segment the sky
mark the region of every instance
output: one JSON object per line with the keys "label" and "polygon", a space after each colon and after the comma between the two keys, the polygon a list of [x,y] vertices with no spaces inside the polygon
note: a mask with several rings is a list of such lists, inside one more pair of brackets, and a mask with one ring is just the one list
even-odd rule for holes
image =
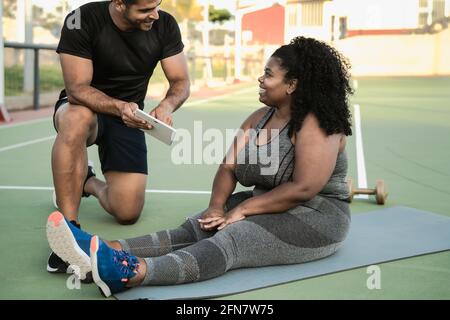
{"label": "sky", "polygon": [[[236,4],[237,3],[233,0],[209,0],[212,5],[213,5],[217,8],[224,8],[228,9],[231,13],[234,13]],[[43,8],[47,11],[51,10],[60,2],[57,0],[32,0],[33,4]],[[92,1],[93,0],[68,0],[69,4],[74,8],[79,6],[85,3]]]}

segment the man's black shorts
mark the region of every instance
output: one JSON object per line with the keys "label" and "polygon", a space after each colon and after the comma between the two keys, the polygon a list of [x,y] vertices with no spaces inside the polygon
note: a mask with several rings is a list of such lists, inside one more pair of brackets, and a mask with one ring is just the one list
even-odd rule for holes
{"label": "man's black shorts", "polygon": [[[128,172],[137,173],[148,174],[147,159],[147,151],[144,134],[141,130],[127,127],[120,118],[100,113],[97,113],[98,132],[97,137],[95,142],[98,146],[98,151],[101,164],[101,169],[103,173],[110,171]],[[68,102],[67,97],[62,97],[56,102],[53,117],[53,121],[56,131],[55,120],[55,115],[58,108]]]}

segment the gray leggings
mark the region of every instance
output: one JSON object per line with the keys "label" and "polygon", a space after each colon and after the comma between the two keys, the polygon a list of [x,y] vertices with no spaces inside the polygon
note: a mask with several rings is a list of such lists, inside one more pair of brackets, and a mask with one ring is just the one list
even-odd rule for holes
{"label": "gray leggings", "polygon": [[[350,214],[348,204],[340,200],[316,196],[314,199],[284,213],[254,215],[229,225],[220,231],[202,231],[197,220],[204,212],[188,218],[178,229],[161,231],[145,236],[120,241],[124,250],[145,260],[147,265],[147,273],[142,285],[168,285],[202,281],[222,275],[229,270],[238,268],[300,263],[319,259],[334,254],[347,235],[350,223]],[[227,202],[225,211],[230,210],[253,195],[251,191],[234,193]]]}

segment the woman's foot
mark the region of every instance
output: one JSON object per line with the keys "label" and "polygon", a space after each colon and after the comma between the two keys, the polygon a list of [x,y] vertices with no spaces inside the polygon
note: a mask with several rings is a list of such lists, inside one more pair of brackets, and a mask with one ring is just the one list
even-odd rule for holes
{"label": "woman's foot", "polygon": [[113,241],[103,240],[102,238],[102,241],[106,243],[106,245],[113,249],[120,251],[123,250],[121,243],[118,241]]}
{"label": "woman's foot", "polygon": [[91,237],[90,250],[90,255],[93,279],[104,295],[108,297],[113,294],[123,291],[131,287],[139,285],[143,281],[146,271],[146,266],[145,261],[123,251],[115,250],[111,248],[96,236]]}
{"label": "woman's foot", "polygon": [[71,221],[69,221],[59,212],[55,210],[48,218],[46,229],[48,243],[55,254],[70,265],[75,274],[80,280],[84,280],[87,282],[92,282],[90,274],[91,270],[91,267],[89,255],[89,248],[92,235],[82,230]]}

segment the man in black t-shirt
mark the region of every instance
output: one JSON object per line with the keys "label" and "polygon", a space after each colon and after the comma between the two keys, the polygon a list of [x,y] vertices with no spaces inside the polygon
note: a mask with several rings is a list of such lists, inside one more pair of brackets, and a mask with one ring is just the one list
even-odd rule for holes
{"label": "man in black t-shirt", "polygon": [[[65,86],[55,107],[54,124],[58,134],[52,149],[52,167],[55,190],[54,199],[57,206],[69,222],[78,227],[78,213],[81,196],[94,195],[106,211],[122,224],[131,224],[137,221],[143,208],[147,176],[147,153],[144,134],[140,129],[151,129],[148,125],[133,115],[137,108],[143,109],[148,83],[156,66],[159,61],[170,86],[165,98],[149,113],[168,124],[172,125],[172,114],[188,98],[190,85],[179,27],[172,15],[158,9],[162,0],[113,0],[88,3],[68,15],[62,29],[60,41],[57,50],[60,56]],[[87,147],[97,143],[101,166],[106,182],[97,179],[87,159]],[[66,265],[53,253],[46,268],[50,272],[66,272]]]}

